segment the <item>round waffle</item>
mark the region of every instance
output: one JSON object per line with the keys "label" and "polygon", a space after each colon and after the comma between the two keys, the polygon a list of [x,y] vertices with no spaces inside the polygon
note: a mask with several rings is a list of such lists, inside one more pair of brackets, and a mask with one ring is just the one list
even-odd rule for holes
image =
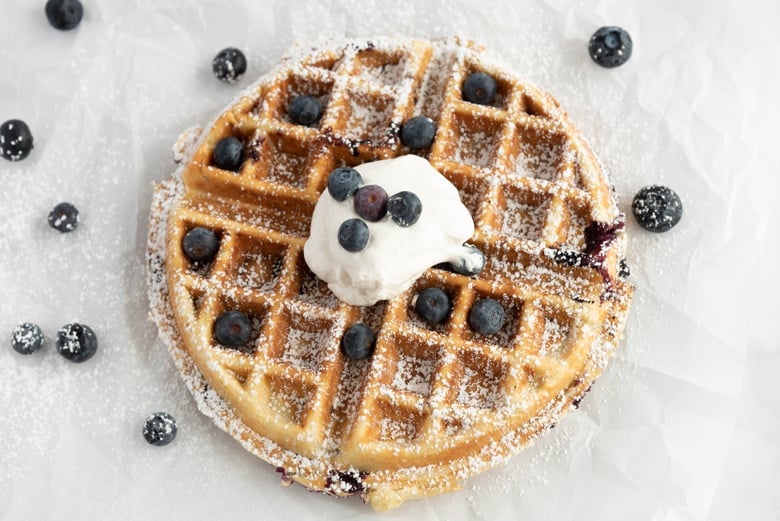
{"label": "round waffle", "polygon": [[[151,213],[148,256],[152,313],[177,365],[202,410],[252,452],[276,467],[286,480],[339,496],[358,493],[376,509],[394,508],[406,500],[460,488],[466,478],[508,459],[576,404],[605,366],[620,336],[633,288],[623,279],[625,236],[614,196],[599,162],[557,101],[490,60],[472,44],[455,39],[444,41],[404,40],[354,41],[298,50],[250,88],[205,130],[190,132],[176,174],[156,187]],[[457,188],[477,227],[471,242],[486,254],[485,269],[471,277],[433,266],[399,297],[362,308],[339,301],[307,267],[302,255],[313,209],[332,169],[411,153],[422,155]],[[241,310],[252,319],[251,342],[240,348],[223,347],[214,338],[214,320],[227,310]],[[414,312],[414,296],[431,285],[444,290],[454,303],[446,323],[430,326]],[[499,301],[507,315],[500,332],[484,336],[469,328],[467,317],[474,302],[487,296]],[[347,359],[338,348],[345,330],[357,321],[369,324],[377,334],[376,350],[368,360]],[[192,263],[181,249],[183,235],[197,226],[216,231],[220,248],[211,263]],[[410,151],[398,139],[401,124],[415,115],[429,116],[438,127],[430,149]],[[462,82],[472,72],[485,72],[497,81],[497,96],[490,106],[463,101]],[[238,172],[223,171],[212,164],[215,143],[230,135],[244,143],[245,159]],[[311,126],[296,125],[287,115],[288,103],[301,93],[318,97],[325,109],[320,120]]]}

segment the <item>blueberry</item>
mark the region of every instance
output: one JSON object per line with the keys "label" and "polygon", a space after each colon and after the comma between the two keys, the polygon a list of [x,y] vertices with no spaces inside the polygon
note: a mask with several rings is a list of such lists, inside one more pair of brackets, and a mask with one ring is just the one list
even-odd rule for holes
{"label": "blueberry", "polygon": [[462,93],[463,99],[476,104],[485,105],[491,105],[494,101],[497,89],[496,81],[490,76],[482,72],[478,72],[470,75],[463,84]]}
{"label": "blueberry", "polygon": [[363,250],[367,245],[370,235],[368,226],[364,221],[354,218],[344,221],[340,226],[338,232],[338,240],[340,245],[346,250],[352,252],[357,252]]}
{"label": "blueberry", "polygon": [[241,311],[232,310],[222,313],[216,320],[214,326],[214,337],[216,341],[225,346],[230,347],[242,347],[250,340],[252,329],[249,317]]}
{"label": "blueberry", "polygon": [[613,68],[622,65],[628,61],[632,52],[632,41],[630,36],[623,28],[612,26],[606,26],[598,29],[593,35],[590,40],[588,48],[590,56],[594,62],[603,67],[608,68]]}
{"label": "blueberry", "polygon": [[164,446],[170,443],[175,439],[177,432],[177,427],[175,418],[169,414],[164,412],[157,412],[147,417],[144,423],[142,432],[144,437],[148,443],[157,446]]}
{"label": "blueberry", "polygon": [[490,335],[498,332],[503,326],[505,319],[505,312],[500,303],[493,299],[489,298],[484,298],[477,301],[473,306],[468,316],[468,323],[473,330],[483,335]]}
{"label": "blueberry", "polygon": [[386,215],[388,206],[388,196],[385,190],[378,185],[368,185],[360,188],[356,191],[354,198],[354,207],[357,214],[364,219],[371,222],[377,221]]}
{"label": "blueberry", "polygon": [[358,171],[352,168],[346,167],[341,167],[334,170],[329,174],[327,187],[331,196],[338,201],[344,201],[350,196],[354,194],[363,183],[362,177]]}
{"label": "blueberry", "polygon": [[62,233],[74,231],[78,227],[79,217],[79,212],[77,208],[70,203],[64,202],[58,204],[52,209],[48,215],[48,222],[51,227]]}
{"label": "blueberry", "polygon": [[639,225],[646,230],[653,232],[666,232],[675,226],[681,219],[683,212],[682,203],[678,195],[672,190],[666,187],[657,185],[652,185],[641,188],[632,201],[632,212]]}
{"label": "blueberry", "polygon": [[26,158],[29,154],[33,147],[33,138],[30,130],[27,124],[21,120],[13,119],[4,122],[0,127],[0,155],[7,160],[12,161],[18,161]]}
{"label": "blueberry", "polygon": [[48,0],[45,6],[45,12],[48,20],[52,27],[61,30],[70,30],[78,26],[83,16],[83,6],[79,0]]}
{"label": "blueberry", "polygon": [[341,349],[344,354],[351,359],[356,360],[362,360],[368,358],[372,353],[374,349],[376,340],[376,336],[373,330],[365,324],[361,323],[357,323],[346,330],[341,342]]}
{"label": "blueberry", "polygon": [[44,336],[39,326],[32,323],[23,323],[15,328],[12,333],[12,340],[11,345],[16,352],[26,355],[34,353],[40,349],[44,341]]}
{"label": "blueberry", "polygon": [[390,197],[387,201],[387,211],[391,216],[392,220],[401,227],[408,227],[416,223],[421,214],[422,208],[422,203],[417,195],[408,191],[402,191]]}
{"label": "blueberry", "polygon": [[197,227],[188,231],[185,235],[182,241],[182,248],[186,256],[191,260],[195,262],[210,262],[216,254],[219,248],[219,239],[217,235],[214,231],[201,227]]}
{"label": "blueberry", "polygon": [[237,172],[243,162],[244,158],[243,143],[238,139],[232,136],[223,138],[216,144],[213,155],[213,161],[214,165],[221,169]]}
{"label": "blueberry", "polygon": [[436,128],[432,119],[424,116],[415,116],[408,120],[402,125],[400,134],[401,142],[406,146],[412,149],[421,149],[429,147],[433,142],[436,132]]}
{"label": "blueberry", "polygon": [[225,48],[218,53],[214,58],[212,62],[212,69],[215,76],[220,80],[227,83],[234,83],[239,77],[245,73],[247,66],[247,62],[245,56],[239,49],[233,48]]}
{"label": "blueberry", "polygon": [[84,324],[72,323],[64,326],[57,332],[56,347],[57,351],[65,358],[75,363],[81,363],[91,358],[96,353],[98,345],[97,337],[92,329]]}
{"label": "blueberry", "polygon": [[464,254],[456,261],[451,261],[448,266],[450,270],[461,275],[472,276],[479,274],[484,268],[486,260],[483,252],[474,245],[466,244]]}
{"label": "blueberry", "polygon": [[447,294],[439,288],[433,287],[425,289],[418,294],[414,305],[415,311],[427,322],[431,324],[440,324],[449,316],[451,309],[451,303]]}
{"label": "blueberry", "polygon": [[292,100],[288,107],[288,115],[296,124],[307,126],[311,125],[320,119],[322,112],[322,107],[318,98],[307,95],[300,95]]}

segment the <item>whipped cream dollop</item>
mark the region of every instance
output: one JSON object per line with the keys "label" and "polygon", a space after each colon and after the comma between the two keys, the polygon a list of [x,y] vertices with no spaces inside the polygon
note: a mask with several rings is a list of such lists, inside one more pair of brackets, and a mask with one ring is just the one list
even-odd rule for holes
{"label": "whipped cream dollop", "polygon": [[482,253],[472,246],[463,246],[474,234],[474,225],[471,215],[460,199],[458,190],[425,159],[414,155],[407,155],[396,158],[363,164],[355,168],[361,175],[364,185],[379,185],[390,195],[409,190],[418,196],[422,204],[422,211],[418,220],[409,227],[398,226],[388,215],[375,222],[366,222],[370,233],[367,245],[361,251],[349,252],[338,242],[339,227],[345,220],[359,218],[354,208],[354,196],[339,202],[325,189],[319,199],[313,213],[309,238],[304,247],[304,257],[310,269],[325,282],[338,298],[352,305],[371,305],[381,300],[391,299],[410,287],[427,268],[442,262],[449,262],[467,272],[479,272],[485,262]]}

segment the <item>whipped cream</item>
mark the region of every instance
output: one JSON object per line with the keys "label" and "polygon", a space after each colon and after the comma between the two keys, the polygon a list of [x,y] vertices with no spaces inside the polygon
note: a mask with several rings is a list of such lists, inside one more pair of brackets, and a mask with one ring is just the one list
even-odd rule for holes
{"label": "whipped cream", "polygon": [[325,282],[338,298],[352,305],[371,305],[381,300],[391,299],[409,288],[426,269],[439,263],[448,262],[474,272],[481,270],[484,259],[479,251],[463,244],[474,235],[474,223],[468,210],[461,201],[457,189],[423,158],[412,154],[396,158],[363,164],[355,168],[362,176],[364,185],[379,184],[390,196],[402,191],[411,191],[421,199],[422,212],[417,222],[408,227],[400,227],[388,215],[376,222],[366,222],[369,228],[370,238],[365,248],[357,252],[349,252],[341,246],[338,240],[338,229],[345,220],[359,217],[354,209],[354,196],[339,202],[325,189],[314,208],[309,238],[304,247],[304,257],[310,269]]}

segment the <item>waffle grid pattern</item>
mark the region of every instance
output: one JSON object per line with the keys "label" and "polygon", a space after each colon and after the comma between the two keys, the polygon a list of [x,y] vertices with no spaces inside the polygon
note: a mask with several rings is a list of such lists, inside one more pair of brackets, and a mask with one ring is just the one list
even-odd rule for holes
{"label": "waffle grid pattern", "polygon": [[[401,46],[354,45],[316,52],[293,67],[285,67],[222,115],[207,133],[182,173],[185,195],[167,217],[167,274],[171,305],[185,348],[208,382],[253,432],[295,453],[337,469],[367,472],[366,484],[392,486],[392,471],[464,459],[513,431],[537,432],[546,425],[530,427],[555,400],[578,398],[602,364],[594,346],[614,345],[631,288],[621,281],[607,302],[603,277],[591,269],[556,265],[545,253],[548,249],[583,250],[585,225],[593,221],[613,221],[618,214],[605,179],[592,153],[552,98],[486,62],[469,48],[413,41]],[[458,188],[478,227],[473,242],[487,254],[488,264],[479,276],[470,278],[441,269],[429,269],[409,291],[388,302],[361,309],[339,302],[306,267],[302,253],[313,208],[332,168],[409,153],[396,138],[400,123],[420,113],[437,121],[436,141],[425,156]],[[241,309],[253,319],[253,338],[250,349],[225,349],[211,338],[215,318],[228,309]],[[209,265],[192,265],[179,247],[185,233],[198,225],[213,229],[221,236],[219,254]],[[453,301],[453,312],[444,325],[427,325],[412,311],[415,295],[429,285],[444,289]],[[469,328],[466,315],[475,301],[486,296],[500,301],[508,314],[501,333],[482,337]],[[373,358],[360,362],[348,360],[338,350],[345,328],[362,320],[379,332]],[[479,106],[461,100],[460,88],[467,74],[486,71],[499,82],[495,106]],[[239,137],[246,145],[247,158],[238,173],[221,171],[210,164],[214,144],[227,135]],[[321,120],[311,128],[293,124],[286,116],[287,103],[298,94],[318,95],[325,109]],[[325,477],[308,475],[300,480],[312,488],[325,489]],[[610,273],[617,274],[618,244],[607,257]],[[458,480],[469,471],[461,468],[447,480]],[[430,487],[440,491],[457,485],[450,482]],[[295,468],[284,469],[295,480]],[[405,496],[426,495],[417,490]]]}

